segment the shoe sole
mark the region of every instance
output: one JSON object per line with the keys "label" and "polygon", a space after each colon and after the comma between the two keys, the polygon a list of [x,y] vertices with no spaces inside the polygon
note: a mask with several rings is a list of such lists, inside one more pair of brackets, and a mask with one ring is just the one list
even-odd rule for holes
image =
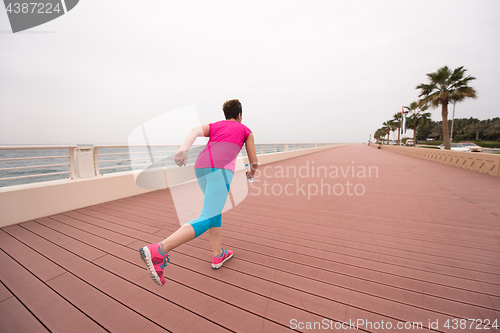
{"label": "shoe sole", "polygon": [[151,260],[151,254],[150,250],[146,247],[142,247],[139,251],[141,257],[148,270],[150,276],[153,281],[157,284],[161,286],[163,286],[161,283],[160,278],[157,274],[154,268],[154,266]]}
{"label": "shoe sole", "polygon": [[233,254],[232,254],[229,256],[220,263],[218,264],[212,264],[212,268],[214,269],[218,269],[228,260],[232,258]]}

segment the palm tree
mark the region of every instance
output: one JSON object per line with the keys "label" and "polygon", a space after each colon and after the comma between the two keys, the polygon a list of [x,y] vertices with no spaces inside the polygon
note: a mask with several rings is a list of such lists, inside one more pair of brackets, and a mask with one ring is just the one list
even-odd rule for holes
{"label": "palm tree", "polygon": [[429,134],[429,137],[441,141],[443,138],[443,128],[442,121],[436,121],[438,122],[433,122],[433,124],[431,126],[431,130]]}
{"label": "palm tree", "polygon": [[443,132],[443,136],[445,149],[450,149],[450,143],[447,117],[448,113],[448,103],[455,101],[455,102],[459,102],[467,98],[476,98],[476,92],[473,88],[468,86],[469,81],[475,80],[475,77],[469,76],[464,77],[465,69],[461,66],[452,71],[446,66],[445,66],[432,73],[428,73],[429,84],[421,84],[416,87],[416,89],[421,89],[419,105],[429,105],[434,108],[441,105]]}
{"label": "palm tree", "polygon": [[386,131],[382,128],[379,129],[375,132],[374,137],[378,143],[379,141],[380,143],[380,137],[384,136],[386,133]]}
{"label": "palm tree", "polygon": [[475,140],[479,140],[479,133],[483,131],[487,126],[487,124],[486,120],[479,121],[481,120],[474,118],[471,117],[469,120],[470,120],[470,122],[468,126],[468,130],[474,133],[475,133]]}
{"label": "palm tree", "polygon": [[387,144],[389,144],[389,136],[390,132],[391,132],[397,129],[398,127],[397,123],[393,120],[389,120],[383,123],[383,127],[386,131],[388,137],[387,140]]}
{"label": "palm tree", "polygon": [[389,144],[389,139],[390,133],[392,130],[392,125],[387,121],[383,123],[383,127],[382,128],[387,136],[386,143],[387,144]]}
{"label": "palm tree", "polygon": [[386,122],[384,122],[382,127],[381,128],[382,132],[383,130],[384,136],[387,135],[387,142],[386,142],[388,145],[389,139],[390,128],[387,126]]}
{"label": "palm tree", "polygon": [[489,120],[487,126],[484,131],[485,136],[486,136],[491,140],[493,140],[500,141],[500,117],[496,117]]}
{"label": "palm tree", "polygon": [[416,145],[416,139],[418,127],[423,127],[428,126],[431,115],[429,112],[425,112],[428,108],[427,104],[419,107],[418,102],[413,102],[408,106],[403,107],[409,111],[408,127],[413,129],[413,147],[417,146]]}
{"label": "palm tree", "polygon": [[399,113],[394,114],[392,121],[397,125],[398,135],[398,144],[400,144],[400,138],[402,122],[402,112],[397,112]]}

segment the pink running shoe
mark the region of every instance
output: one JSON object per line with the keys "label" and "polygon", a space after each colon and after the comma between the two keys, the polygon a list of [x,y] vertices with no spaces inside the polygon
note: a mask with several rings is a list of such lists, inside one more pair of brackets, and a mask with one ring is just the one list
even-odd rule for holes
{"label": "pink running shoe", "polygon": [[158,250],[161,244],[155,243],[142,248],[139,251],[141,257],[145,264],[148,269],[150,276],[158,285],[163,286],[165,283],[165,279],[163,273],[163,271],[170,259],[170,257],[168,254],[164,255],[161,255]]}
{"label": "pink running shoe", "polygon": [[227,250],[222,249],[222,255],[220,256],[213,256],[212,263],[212,268],[217,269],[218,269],[228,260],[233,256],[233,251],[231,250],[225,251]]}

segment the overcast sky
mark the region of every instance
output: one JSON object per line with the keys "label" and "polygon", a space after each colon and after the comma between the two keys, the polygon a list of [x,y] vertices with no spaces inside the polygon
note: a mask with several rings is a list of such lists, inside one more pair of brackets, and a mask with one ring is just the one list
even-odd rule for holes
{"label": "overcast sky", "polygon": [[[224,119],[221,106],[225,100],[239,98],[243,106],[243,121],[254,133],[257,143],[293,142],[363,142],[405,105],[418,99],[417,85],[427,81],[426,74],[446,65],[452,68],[463,66],[477,79],[470,84],[478,91],[478,99],[457,103],[456,116],[484,119],[500,116],[497,97],[500,90],[500,1],[440,0],[420,1],[181,1],[81,0],[73,10],[53,21],[20,33],[12,34],[5,7],[0,8],[0,144],[93,144],[126,143],[130,133],[148,120],[185,107],[195,107],[202,124]],[[433,109],[433,120],[441,120],[440,110]],[[170,122],[164,129],[170,133],[178,129]]]}

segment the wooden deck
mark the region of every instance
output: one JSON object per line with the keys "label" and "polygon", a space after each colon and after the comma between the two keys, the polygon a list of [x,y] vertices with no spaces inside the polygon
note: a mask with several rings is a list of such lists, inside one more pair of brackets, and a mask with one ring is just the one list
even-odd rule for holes
{"label": "wooden deck", "polygon": [[[354,331],[353,326],[335,330],[335,322],[371,321],[372,326],[357,326],[360,332],[385,332],[389,322],[394,332],[472,332],[480,327],[494,333],[500,330],[466,321],[466,329],[453,329],[453,319],[479,319],[500,322],[500,178],[481,174],[362,145],[353,145],[333,149],[271,164],[267,171],[268,178],[261,175],[254,184],[262,190],[251,189],[243,202],[223,215],[223,247],[234,250],[234,257],[219,270],[211,270],[211,252],[207,233],[171,252],[171,260],[165,271],[167,281],[165,287],[159,287],[150,279],[137,251],[140,247],[161,240],[177,229],[179,225],[169,190],[162,190],[67,212],[3,228],[0,232],[0,332],[9,332],[275,332],[290,331],[295,322],[312,323],[333,320],[331,329],[296,329],[302,332],[328,332]],[[308,177],[281,177],[278,166],[299,168],[308,164],[311,173],[313,166],[339,167],[339,178]],[[327,194],[325,185],[343,184],[343,195]],[[397,329],[398,322],[422,322],[423,328]],[[309,183],[324,189],[323,195],[307,196]],[[362,167],[373,167],[371,178],[360,178]],[[365,191],[363,195],[353,194],[355,184],[363,184]],[[355,174],[342,175],[348,166],[355,166]],[[346,180],[353,185],[348,196]],[[278,192],[288,184],[288,194]],[[439,327],[429,327],[429,322],[437,322]],[[450,328],[443,327],[448,319]]]}

